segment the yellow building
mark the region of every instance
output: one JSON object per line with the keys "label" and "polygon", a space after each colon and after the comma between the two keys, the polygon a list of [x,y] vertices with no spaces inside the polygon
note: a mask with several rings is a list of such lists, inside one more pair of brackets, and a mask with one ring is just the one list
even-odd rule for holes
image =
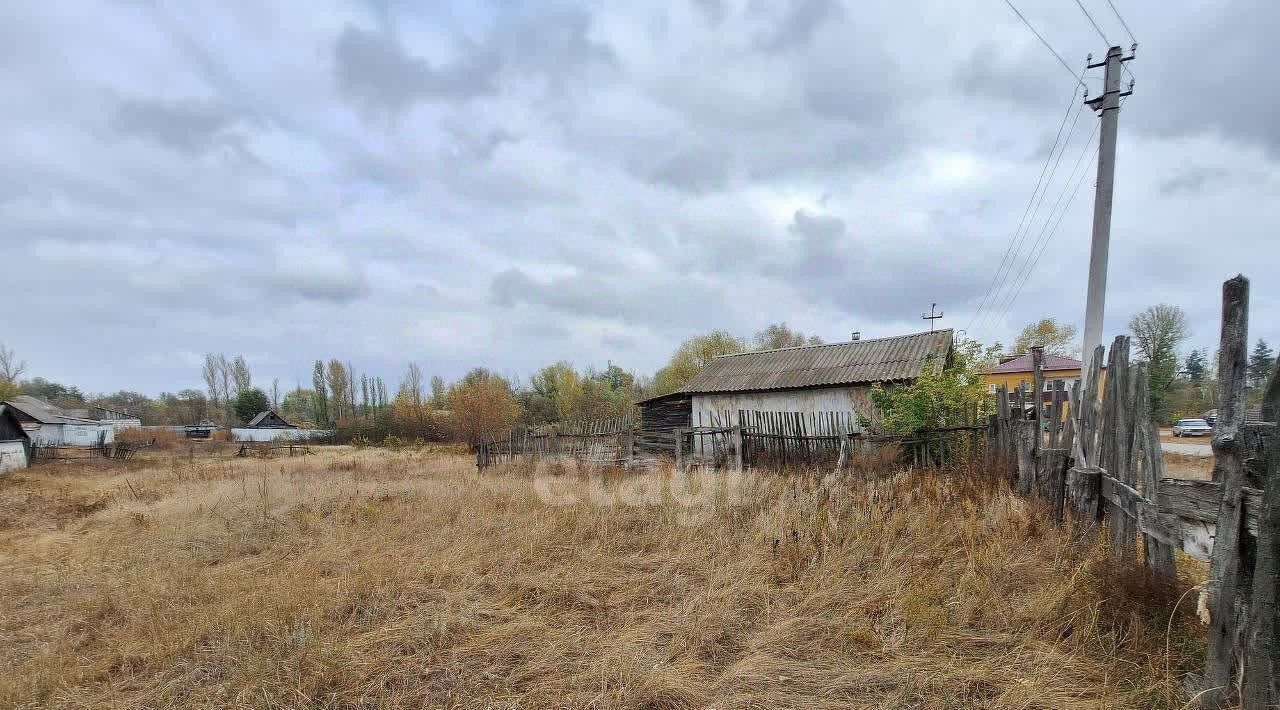
{"label": "yellow building", "polygon": [[[981,381],[991,395],[995,394],[998,386],[1003,385],[1010,394],[1021,386],[1027,391],[1031,390],[1033,382],[1032,354],[1026,353],[1020,355],[1003,358],[999,365],[981,374]],[[1044,391],[1040,394],[1041,416],[1046,415],[1054,399],[1053,389],[1055,380],[1062,380],[1064,384],[1063,397],[1064,409],[1068,408],[1069,393],[1074,383],[1080,379],[1082,364],[1080,360],[1048,354],[1044,354],[1042,366],[1044,379]],[[1010,405],[1015,401],[1011,396]]]}

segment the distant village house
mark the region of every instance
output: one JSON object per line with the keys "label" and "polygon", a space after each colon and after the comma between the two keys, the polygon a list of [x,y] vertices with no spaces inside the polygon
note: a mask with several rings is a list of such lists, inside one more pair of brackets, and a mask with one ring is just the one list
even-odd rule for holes
{"label": "distant village house", "polygon": [[26,395],[22,395],[3,403],[7,408],[11,409],[34,446],[91,446],[114,441],[116,428],[112,422],[93,419],[76,414],[89,415],[90,410],[65,410],[42,400]]}
{"label": "distant village house", "polygon": [[287,421],[276,412],[271,410],[267,410],[259,413],[249,422],[247,423],[246,428],[255,429],[298,429],[299,427]]}
{"label": "distant village house", "polygon": [[905,383],[915,380],[927,368],[943,368],[953,356],[953,332],[949,329],[891,337],[741,353],[716,357],[680,391],[639,402],[641,429],[652,431],[671,431],[678,427],[739,425],[738,411],[754,411],[845,414],[857,431],[860,418],[872,419],[875,415],[870,393],[875,384]]}

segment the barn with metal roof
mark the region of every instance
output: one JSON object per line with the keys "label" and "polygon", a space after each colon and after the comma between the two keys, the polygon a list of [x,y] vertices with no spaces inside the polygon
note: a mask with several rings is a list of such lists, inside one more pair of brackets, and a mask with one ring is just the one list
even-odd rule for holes
{"label": "barn with metal roof", "polygon": [[[916,379],[927,368],[942,368],[952,358],[953,332],[949,329],[899,336],[741,353],[716,357],[680,391],[640,402],[642,427],[650,429],[648,412],[660,413],[666,427],[735,424],[738,411],[801,412],[832,412],[873,417],[870,390],[876,383],[904,383]],[[688,400],[689,421],[673,423],[672,406],[682,406]]]}
{"label": "barn with metal roof", "polygon": [[47,446],[72,445],[88,446],[113,442],[115,429],[111,424],[72,415],[51,403],[26,395],[21,395],[3,403],[13,412],[33,444]]}

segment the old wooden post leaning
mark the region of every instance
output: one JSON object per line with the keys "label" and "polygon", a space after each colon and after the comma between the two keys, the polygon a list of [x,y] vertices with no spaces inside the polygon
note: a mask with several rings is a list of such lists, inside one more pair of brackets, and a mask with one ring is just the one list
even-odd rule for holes
{"label": "old wooden post leaning", "polygon": [[740,473],[743,469],[743,431],[741,426],[736,426],[732,428],[731,437],[731,443],[733,451],[733,470]]}
{"label": "old wooden post leaning", "polygon": [[1212,444],[1215,456],[1213,477],[1221,486],[1221,496],[1211,560],[1209,587],[1210,624],[1208,632],[1203,704],[1206,708],[1221,708],[1228,702],[1234,675],[1237,640],[1236,607],[1245,571],[1240,548],[1243,519],[1243,495],[1244,469],[1239,443],[1241,427],[1245,418],[1245,391],[1247,376],[1247,326],[1249,283],[1243,276],[1237,276],[1223,284],[1221,335],[1219,357],[1219,396]]}
{"label": "old wooden post leaning", "polygon": [[673,435],[674,441],[675,464],[677,471],[683,471],[684,466],[683,455],[683,441],[685,429],[681,428],[676,428]]}
{"label": "old wooden post leaning", "polygon": [[[1134,417],[1136,421],[1134,448],[1141,452],[1142,481],[1142,495],[1155,504],[1155,520],[1150,521],[1151,526],[1164,523],[1160,516],[1158,488],[1165,471],[1158,430],[1153,419],[1150,406],[1148,369],[1144,362],[1134,367],[1135,392]],[[1150,534],[1144,534],[1144,563],[1153,573],[1167,580],[1176,580],[1176,566],[1173,546]]]}
{"label": "old wooden post leaning", "polygon": [[[1136,480],[1132,466],[1132,411],[1135,394],[1129,366],[1129,337],[1117,335],[1112,346],[1114,370],[1107,374],[1107,380],[1115,386],[1110,390],[1116,399],[1109,408],[1111,429],[1110,467],[1103,465],[1110,476],[1132,488],[1136,488]],[[1115,508],[1111,521],[1113,543],[1123,559],[1136,559],[1136,517],[1130,517],[1126,507]]]}
{"label": "old wooden post leaning", "polygon": [[1066,484],[1069,507],[1077,521],[1091,526],[1097,524],[1100,512],[1100,492],[1101,472],[1097,450],[1098,406],[1098,387],[1104,350],[1103,346],[1097,346],[1089,361],[1088,377],[1083,393],[1076,387],[1077,401],[1073,403],[1073,416],[1076,420],[1075,431],[1076,464],[1068,471]]}
{"label": "old wooden post leaning", "polygon": [[1044,378],[1043,371],[1043,359],[1044,351],[1043,346],[1034,346],[1031,348],[1033,363],[1033,376],[1031,404],[1034,408],[1035,414],[1034,418],[1037,423],[1037,434],[1034,439],[1034,445],[1033,450],[1036,462],[1040,462],[1042,449],[1042,436],[1040,432],[1042,422]]}

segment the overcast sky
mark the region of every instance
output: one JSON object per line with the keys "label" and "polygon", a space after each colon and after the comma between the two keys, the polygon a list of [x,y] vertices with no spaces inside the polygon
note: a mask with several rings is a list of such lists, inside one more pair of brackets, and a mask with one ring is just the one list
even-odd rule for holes
{"label": "overcast sky", "polygon": [[[1023,323],[1047,315],[1082,324],[1093,190],[1092,111],[1075,114],[1071,77],[1001,0],[871,3],[828,0],[563,3],[535,2],[108,2],[5,2],[0,8],[0,228],[6,285],[0,339],[29,362],[29,372],[97,391],[131,389],[152,393],[199,386],[203,352],[245,353],[259,381],[307,382],[314,359],[338,357],[394,383],[410,358],[451,379],[477,364],[520,377],[553,360],[653,372],[683,338],[718,327],[746,334],[778,320],[831,340],[919,331],[932,301],[947,315],[938,324],[1006,343]],[[1120,333],[1133,312],[1163,300],[1187,309],[1195,347],[1215,344],[1221,281],[1241,271],[1253,278],[1251,337],[1280,338],[1280,262],[1274,237],[1280,221],[1280,85],[1275,76],[1280,7],[1264,1],[1179,3],[1114,0],[1139,40],[1135,93],[1122,109],[1106,333]],[[1073,2],[1018,0],[1016,4],[1074,68],[1106,47]],[[1064,115],[1074,130],[1016,262],[1026,284],[985,297],[1029,200]],[[1103,0],[1084,0],[1113,44],[1130,40]],[[1054,233],[1057,201],[1074,174],[1082,185]],[[1096,96],[1102,73],[1094,69],[1086,83]]]}

